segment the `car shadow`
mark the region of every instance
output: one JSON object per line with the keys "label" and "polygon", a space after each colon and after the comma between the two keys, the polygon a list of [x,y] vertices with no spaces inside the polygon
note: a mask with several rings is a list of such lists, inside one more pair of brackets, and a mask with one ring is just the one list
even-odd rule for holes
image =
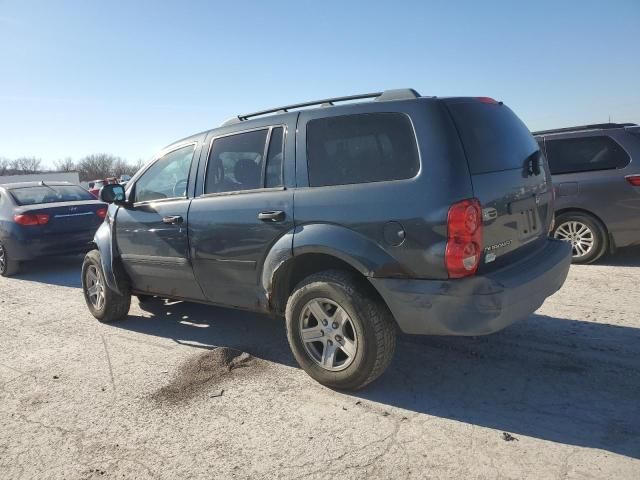
{"label": "car shadow", "polygon": [[595,265],[608,266],[613,266],[636,267],[640,266],[640,247],[628,247],[619,249],[613,254],[606,255],[596,262]]}
{"label": "car shadow", "polygon": [[84,256],[77,255],[72,256],[50,257],[37,260],[27,261],[21,263],[19,272],[10,278],[21,280],[75,288],[81,288],[81,269]]}
{"label": "car shadow", "polygon": [[[361,391],[346,395],[415,412],[508,432],[514,436],[523,435],[560,443],[600,449],[640,459],[640,329],[536,315],[528,319],[496,334],[484,337],[424,337],[400,336],[394,360],[387,371],[380,379]],[[283,321],[251,313],[182,302],[165,302],[157,299],[143,306],[151,317],[133,316],[113,327],[172,339],[178,343],[201,348],[229,347],[245,351],[257,357],[289,366],[297,366],[287,344]],[[364,409],[369,402],[359,402]]]}

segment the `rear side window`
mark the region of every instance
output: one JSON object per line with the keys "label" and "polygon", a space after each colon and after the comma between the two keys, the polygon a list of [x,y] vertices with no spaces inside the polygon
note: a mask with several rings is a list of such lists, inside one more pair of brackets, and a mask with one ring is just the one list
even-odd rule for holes
{"label": "rear side window", "polygon": [[269,129],[248,132],[231,135],[215,139],[212,145],[209,157],[205,185],[205,193],[215,193],[256,189],[261,187],[262,173],[267,135]]}
{"label": "rear side window", "polygon": [[398,113],[377,113],[339,116],[310,120],[307,125],[307,156],[310,187],[376,182],[412,178],[418,173],[420,166],[416,140],[411,123],[406,115]]}
{"label": "rear side window", "polygon": [[277,127],[272,130],[267,158],[265,185],[267,188],[283,186],[282,174],[283,170],[283,149],[284,131],[283,127]]}
{"label": "rear side window", "polygon": [[454,120],[461,138],[467,158],[471,174],[478,174],[506,170],[522,168],[533,153],[539,150],[538,145],[524,123],[505,105],[489,104],[476,101],[455,103],[448,103],[448,107]]}
{"label": "rear side window", "polygon": [[10,191],[17,204],[21,206],[61,202],[67,202],[95,200],[95,197],[81,187],[72,185],[64,186],[57,185],[53,186],[44,185],[40,186],[16,188]]}
{"label": "rear side window", "polygon": [[590,136],[590,137],[550,140],[546,139],[546,149],[549,166],[552,174],[558,174],[622,168],[628,165],[630,161],[629,154],[614,140],[608,136]]}

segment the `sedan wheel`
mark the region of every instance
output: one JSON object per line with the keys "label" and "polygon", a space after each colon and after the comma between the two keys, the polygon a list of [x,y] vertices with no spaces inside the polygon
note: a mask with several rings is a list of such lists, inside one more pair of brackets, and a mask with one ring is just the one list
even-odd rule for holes
{"label": "sedan wheel", "polygon": [[556,228],[554,236],[555,238],[571,242],[573,255],[574,259],[580,259],[590,254],[595,246],[595,242],[594,233],[588,225],[578,221],[568,221],[561,224]]}

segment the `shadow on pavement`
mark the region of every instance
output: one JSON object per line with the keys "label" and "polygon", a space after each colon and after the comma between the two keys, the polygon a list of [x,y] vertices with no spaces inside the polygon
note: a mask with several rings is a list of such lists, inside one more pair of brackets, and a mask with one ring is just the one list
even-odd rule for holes
{"label": "shadow on pavement", "polygon": [[20,270],[12,279],[16,279],[68,287],[81,288],[81,269],[84,256],[80,255],[75,256],[51,257],[21,263]]}
{"label": "shadow on pavement", "polygon": [[615,254],[605,256],[595,263],[595,265],[608,266],[613,266],[636,267],[640,266],[640,247],[629,247],[627,248],[617,250]]}
{"label": "shadow on pavement", "polygon": [[[394,361],[384,376],[362,391],[350,394],[356,397],[417,412],[508,432],[566,444],[600,449],[640,459],[640,329],[534,315],[530,319],[491,336],[471,338],[457,337],[400,337]],[[255,314],[195,304],[155,300],[145,305],[145,309],[153,314],[152,318],[134,317],[113,326],[129,330],[174,339],[177,343],[206,348],[221,346],[239,349],[260,358],[290,366],[296,365],[287,344],[283,322]]]}

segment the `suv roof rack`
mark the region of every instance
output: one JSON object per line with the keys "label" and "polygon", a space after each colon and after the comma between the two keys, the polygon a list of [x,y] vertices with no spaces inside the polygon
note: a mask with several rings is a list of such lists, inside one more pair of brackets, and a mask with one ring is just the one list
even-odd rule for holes
{"label": "suv roof rack", "polygon": [[362,99],[373,98],[377,101],[388,101],[414,99],[419,98],[420,94],[414,89],[407,88],[405,89],[396,89],[379,92],[370,93],[331,98],[306,102],[273,108],[246,114],[239,115],[224,122],[222,126],[230,125],[244,121],[254,117],[274,113],[284,113],[290,110],[312,106],[319,105],[323,107],[332,106],[338,102],[342,102]]}
{"label": "suv roof rack", "polygon": [[607,129],[612,129],[628,127],[633,126],[638,126],[634,123],[602,123],[600,124],[593,124],[570,127],[554,129],[545,130],[532,132],[533,135],[537,135],[559,133],[574,132],[586,130]]}

